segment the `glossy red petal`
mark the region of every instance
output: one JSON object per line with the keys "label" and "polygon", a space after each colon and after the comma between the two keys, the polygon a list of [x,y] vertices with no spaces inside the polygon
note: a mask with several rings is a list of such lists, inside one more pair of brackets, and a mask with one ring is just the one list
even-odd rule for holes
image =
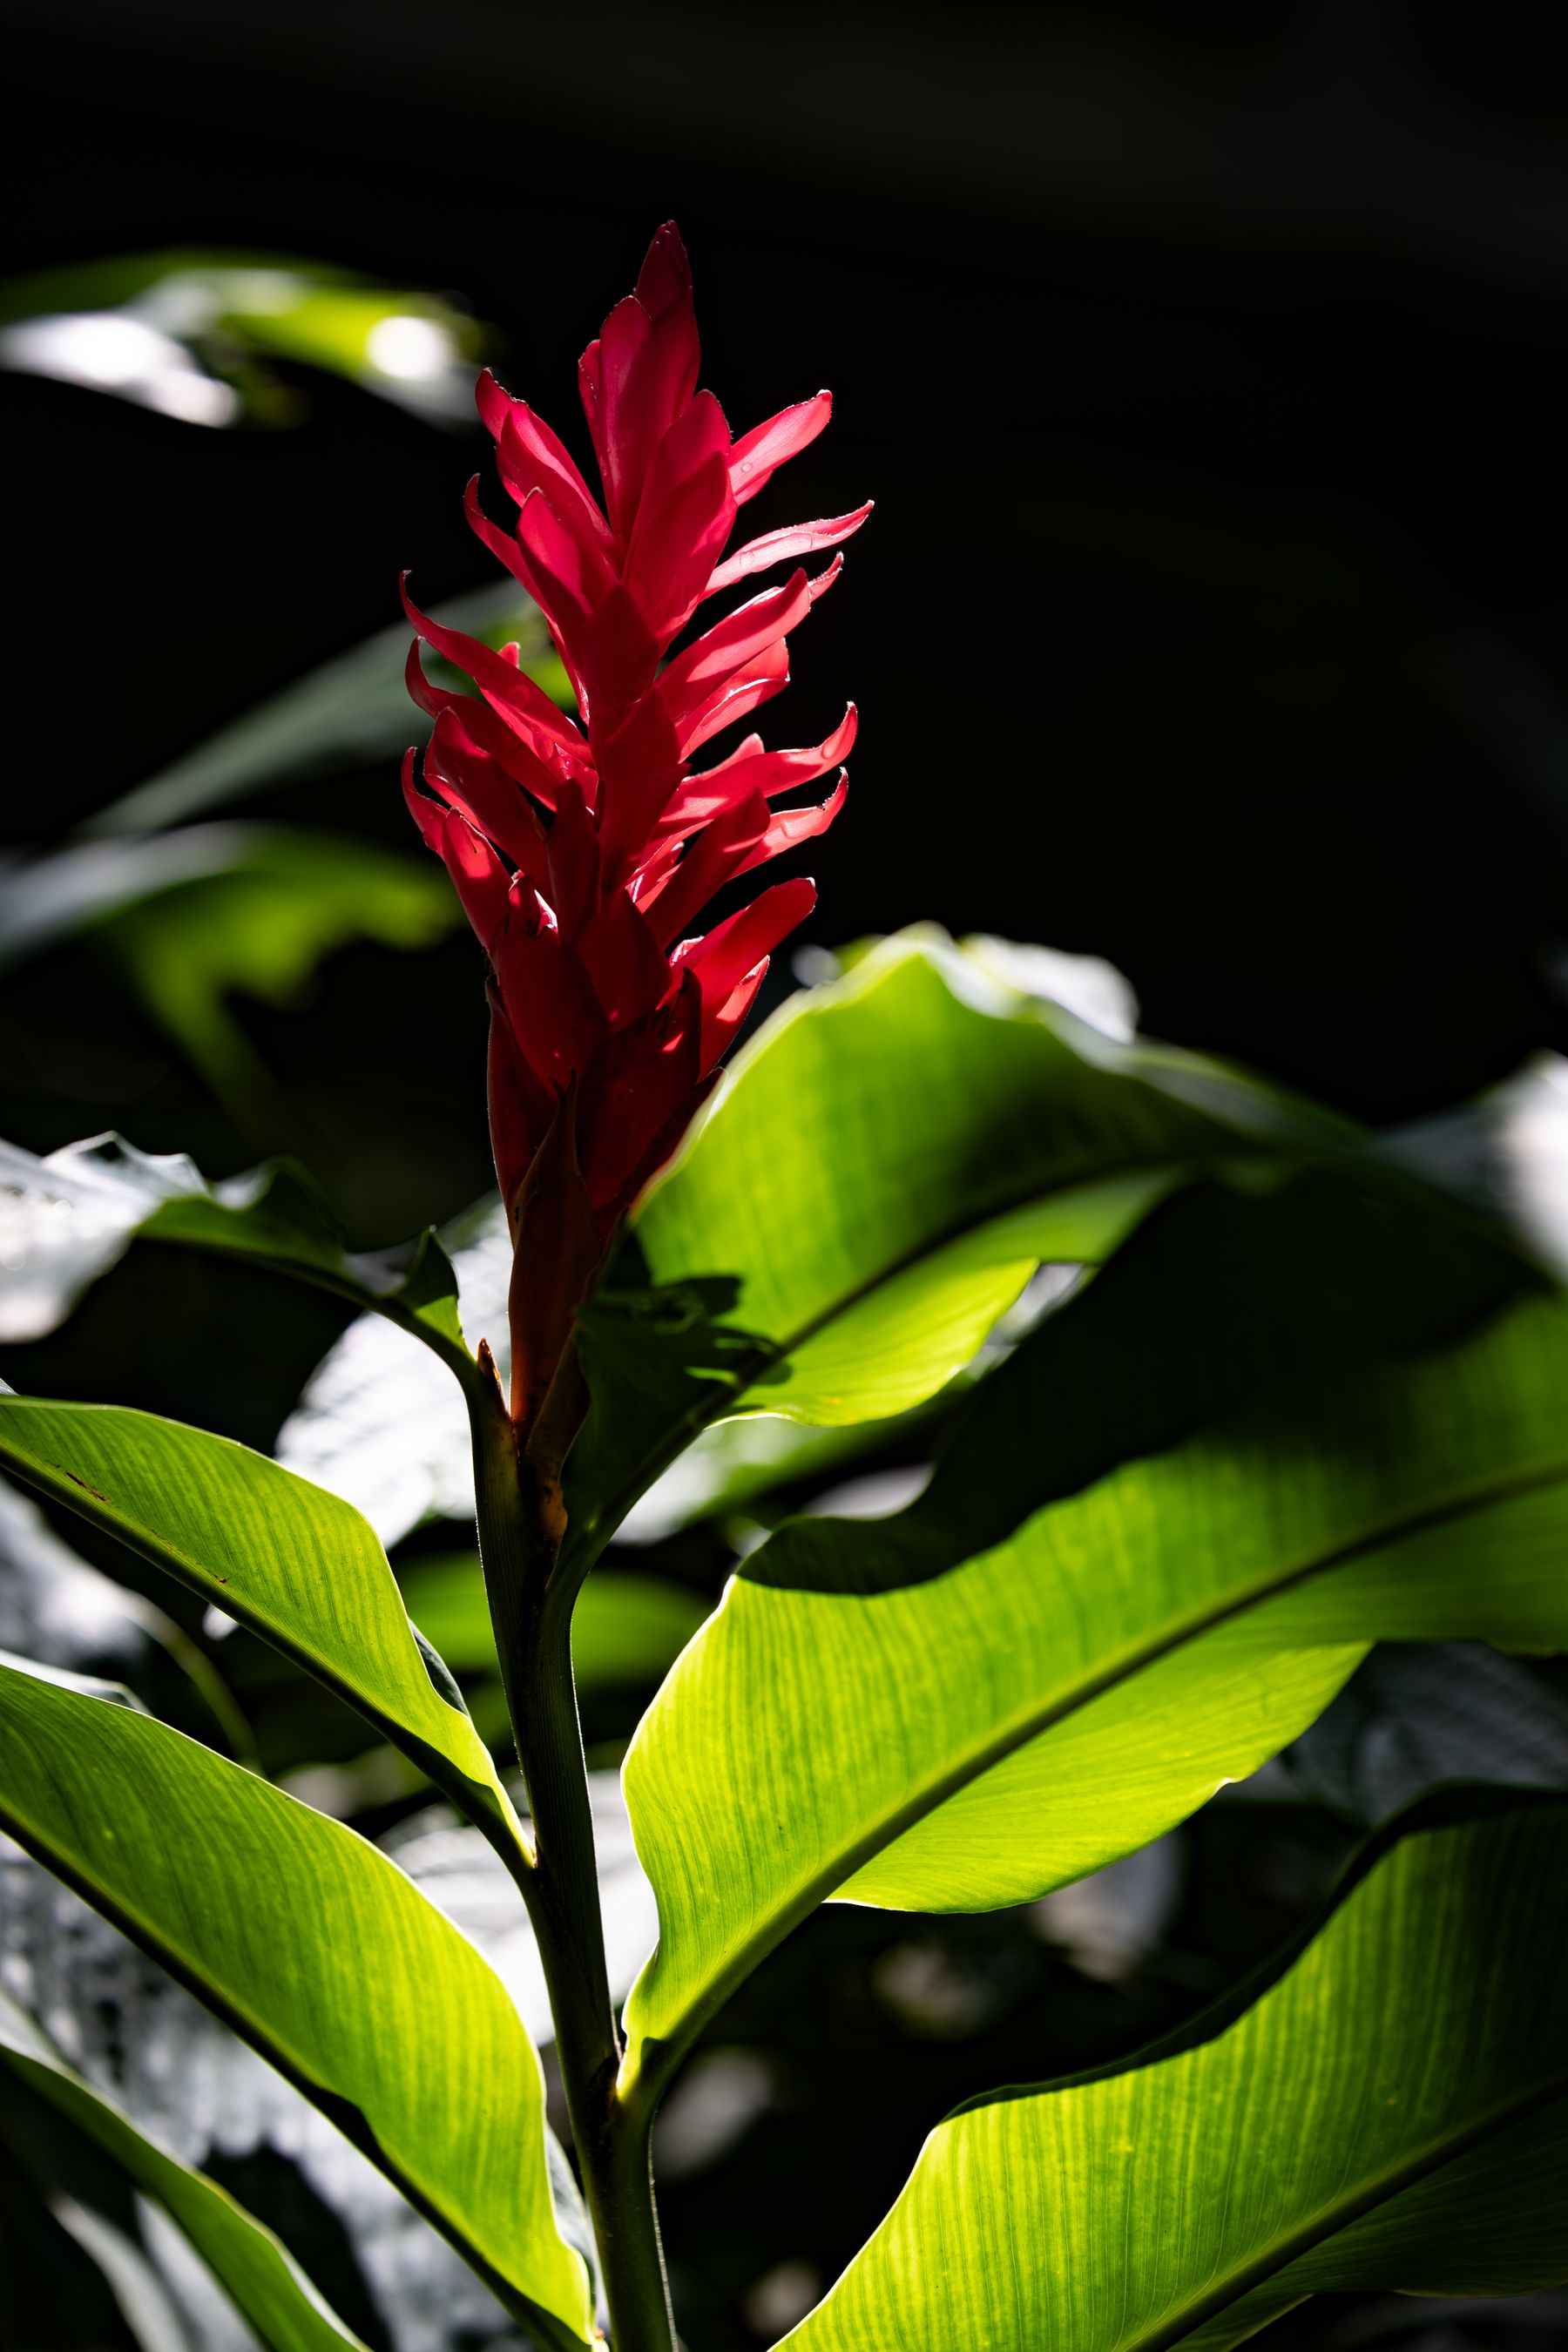
{"label": "glossy red petal", "polygon": [[485,513],[480,503],[479,477],[470,478],[464,493],[465,517],[475,535],[542,608],[553,629],[557,625],[542,594],[540,574],[528,551],[514,534],[493,522]]}
{"label": "glossy red petal", "polygon": [[700,362],[700,345],[695,323],[691,274],[686,249],[673,221],[662,225],[650,244],[634,292],[651,320],[661,360],[661,425],[666,430],[689,404],[696,390]]}
{"label": "glossy red petal", "polygon": [[611,1039],[605,1052],[584,1083],[579,1117],[581,1163],[591,1200],[607,1219],[618,1214],[675,1147],[704,1094],[700,1064],[703,1027],[700,991],[690,975],[684,975],[670,1003]]}
{"label": "glossy red petal", "polygon": [[499,440],[513,402],[489,369],[481,370],[475,386],[475,404],[482,424],[492,439]]}
{"label": "glossy red petal", "polygon": [[613,1031],[647,1017],[671,993],[674,983],[668,964],[650,924],[623,889],[612,892],[573,949],[590,981],[608,1027]]}
{"label": "glossy red petal", "polygon": [[[463,756],[490,757],[507,776],[548,809],[553,809],[561,780],[562,761],[549,767],[484,699],[437,687],[424,676],[419,656],[419,639],[412,641],[405,667],[405,679],[412,700],[450,730],[450,740]],[[587,769],[584,787],[593,804],[593,772]]]}
{"label": "glossy red petal", "polygon": [[603,745],[600,774],[604,811],[601,820],[605,887],[613,889],[627,880],[670,798],[679,788],[682,776],[676,734],[658,697],[650,694],[636,704],[619,729]]}
{"label": "glossy red petal", "polygon": [[[706,1018],[717,1012],[755,963],[770,953],[810,912],[817,898],[814,881],[798,877],[773,887],[698,940],[680,942],[670,961],[695,973],[701,988]],[[704,1067],[711,1066],[704,1055]]]}
{"label": "glossy red petal", "polygon": [[567,527],[611,560],[616,545],[607,522],[569,453],[549,426],[522,401],[510,401],[498,436],[498,470],[505,488],[520,507],[533,489],[543,491]]}
{"label": "glossy red petal", "polygon": [[570,599],[573,608],[584,615],[595,610],[616,585],[616,574],[602,545],[590,535],[584,534],[561,517],[542,488],[531,490],[521,502],[516,533],[535,567]]}
{"label": "glossy red petal", "polygon": [[606,1027],[584,973],[531,894],[516,893],[510,917],[492,957],[505,1015],[520,1048],[538,1081],[560,1092],[574,1074],[586,1070],[605,1041]]}
{"label": "glossy red petal", "polygon": [[579,789],[564,784],[545,846],[548,895],[561,936],[570,943],[595,918],[600,889],[600,838],[591,813]]}
{"label": "glossy red petal", "polygon": [[628,539],[637,513],[644,485],[664,427],[662,394],[663,362],[652,320],[635,295],[625,298],[607,316],[598,339],[584,354],[581,377],[585,410],[604,483],[610,524],[623,541]]}
{"label": "glossy red petal", "polygon": [[574,726],[529,675],[479,641],[434,621],[413,604],[404,583],[401,595],[410,625],[435,651],[471,677],[491,708],[548,762],[558,765],[563,761],[574,772],[590,762],[589,747]]}
{"label": "glossy red petal", "polygon": [[626,589],[617,582],[595,611],[574,630],[574,656],[580,706],[593,738],[599,742],[616,732],[635,707],[647,695],[657,672],[660,648]]}
{"label": "glossy red petal", "polygon": [[803,620],[811,609],[812,598],[804,570],[799,570],[781,587],[763,592],[734,610],[669,662],[658,680],[658,692],[677,728],[735,672]]}
{"label": "glossy red petal", "polygon": [[789,678],[787,642],[781,637],[768,646],[751,662],[731,675],[685,721],[679,740],[682,760],[726,727],[742,719],[783,690]]}
{"label": "glossy red petal", "polygon": [[683,624],[707,590],[712,568],[732,528],[735,509],[728,476],[729,433],[721,410],[710,394],[700,392],[661,440],[650,467],[628,545],[625,579],[652,632],[665,644]]}
{"label": "glossy red petal", "polygon": [[702,1055],[705,1066],[714,1066],[728,1050],[749,1013],[770,966],[771,957],[763,957],[742,980],[721,1006],[704,1019]]}
{"label": "glossy red petal", "polygon": [[415,779],[415,754],[411,751],[405,759],[403,773],[404,796],[427,845],[443,859],[470,924],[488,953],[493,954],[494,945],[506,923],[511,875],[492,846],[463,813],[419,793]]}
{"label": "glossy red petal", "polygon": [[749,736],[727,760],[691,778],[667,814],[667,824],[679,824],[687,808],[722,803],[751,791],[760,792],[766,798],[814,781],[843,762],[854,744],[858,730],[858,709],[851,703],[838,727],[817,746],[766,752],[757,736]]}
{"label": "glossy red petal", "polygon": [[528,799],[504,767],[467,735],[459,718],[447,710],[438,717],[424,761],[425,779],[492,842],[511,865],[542,885],[548,877],[544,831]]}
{"label": "glossy red petal", "polygon": [[738,870],[744,873],[826,832],[845,805],[847,789],[847,772],[843,772],[828,799],[820,804],[774,813],[758,844]]}
{"label": "glossy red petal", "polygon": [[714,571],[706,593],[714,594],[761,570],[784,561],[796,562],[807,555],[835,546],[858,530],[873,509],[872,500],[846,515],[774,530],[745,544]]}
{"label": "glossy red petal", "polygon": [[778,467],[806,446],[823,431],[832,416],[832,394],[825,389],[809,400],[788,406],[734,443],[731,457],[730,478],[737,507],[745,503],[762,489]]}
{"label": "glossy red petal", "polygon": [[759,859],[760,847],[770,829],[767,803],[755,794],[727,810],[688,844],[686,853],[660,887],[645,895],[642,902],[662,949],[667,950],[723,886]]}

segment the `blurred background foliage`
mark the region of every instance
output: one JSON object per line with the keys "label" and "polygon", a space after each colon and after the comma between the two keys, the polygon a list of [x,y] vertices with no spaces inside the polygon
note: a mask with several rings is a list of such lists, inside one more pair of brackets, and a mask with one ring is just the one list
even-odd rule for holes
{"label": "blurred background foliage", "polygon": [[[829,381],[836,424],[758,520],[879,502],[801,650],[779,740],[808,741],[860,702],[851,808],[818,858],[820,946],[924,918],[1109,958],[1131,979],[1150,1032],[1244,1059],[1377,1125],[1433,1117],[1568,1036],[1568,22],[1542,6],[1062,5],[902,10],[897,28],[843,9],[550,12],[504,0],[235,0],[75,3],[14,25],[10,201],[0,214],[0,397],[10,515],[11,739],[0,900],[0,1134],[36,1153],[108,1127],[220,1177],[285,1148],[307,1163],[363,1248],[454,1217],[488,1189],[479,963],[438,873],[412,843],[395,767],[418,724],[404,698],[395,577],[566,693],[545,639],[464,529],[459,492],[483,455],[465,388],[480,356],[580,445],[574,362],[661,217],[679,217],[694,257],[710,381],[737,428]],[[663,2204],[693,2352],[748,2352],[786,2328],[868,2232],[943,2106],[984,2084],[1080,2068],[1137,2045],[1226,1983],[1304,1915],[1364,1822],[1444,1769],[1560,1772],[1563,1697],[1553,1675],[1469,1656],[1368,1672],[1289,1762],[1119,1873],[1016,1914],[939,1921],[830,1907],[786,1943],[718,2022],[665,2119]],[[133,1251],[53,1338],[0,1351],[0,1371],[24,1389],[137,1402],[270,1447],[347,1312],[237,1265]],[[198,1737],[243,1751],[376,1836],[425,1838],[427,1792],[247,1633],[225,1631],[107,1542],[93,1551],[117,1598],[64,1643]],[[926,1458],[942,1407],[847,1459],[832,1444],[725,1474],[615,1555],[578,1649],[592,1759],[608,1773],[667,1660],[760,1528],[793,1507],[890,1507]],[[231,2087],[204,2158],[293,2243],[369,2344],[417,2352],[510,2340],[255,2090]],[[62,2136],[13,2105],[0,2131],[0,2336],[21,2349],[227,2342],[178,2303],[153,2340],[68,2222],[104,2213],[163,2278],[145,2220]],[[0,1967],[35,1969],[105,2068],[142,2029],[170,2083],[222,2070],[199,2021],[10,1870]],[[1275,2332],[1285,2347],[1561,2345],[1560,2302],[1448,2311],[1347,2297]],[[489,1725],[500,1727],[464,1526],[437,1517],[396,1546],[398,1573]],[[42,1521],[4,1532],[11,1595],[64,1576]]]}

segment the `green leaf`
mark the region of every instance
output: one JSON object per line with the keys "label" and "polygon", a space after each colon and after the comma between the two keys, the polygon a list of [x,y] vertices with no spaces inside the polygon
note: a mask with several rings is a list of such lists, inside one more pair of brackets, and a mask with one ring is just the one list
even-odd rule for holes
{"label": "green leaf", "polygon": [[468,1716],[439,1692],[413,1632],[383,1548],[353,1507],[242,1445],[153,1415],[117,1407],[61,1404],[8,1395],[0,1397],[0,1464],[37,1491],[113,1535],[269,1642],[342,1696],[407,1754],[485,1830],[505,1859],[517,1863],[519,1829],[489,1757]]}
{"label": "green leaf", "polygon": [[38,2026],[0,1990],[0,2063],[112,2161],[134,2189],[156,2200],[173,2218],[268,2352],[365,2352],[361,2340],[334,2315],[280,2242],[218,2185],[171,2156],[134,2126],[114,2103],[90,2087],[60,2058]]}
{"label": "green leaf", "polygon": [[[573,1668],[579,1690],[658,1681],[708,1614],[708,1605],[687,1587],[650,1575],[604,1570],[594,1578],[578,1598],[572,1625]],[[489,1610],[478,1553],[419,1557],[400,1572],[400,1582],[410,1616],[453,1671],[494,1672],[497,1662]]]}
{"label": "green leaf", "polygon": [[591,2328],[584,2264],[558,2233],[547,2177],[540,2063],[509,1998],[485,1961],[389,1860],[352,1832],[151,1718],[55,1688],[24,1673],[0,1667],[0,1821],[9,1833],[171,1971],[294,2083],[426,2213],[506,2302],[558,2347],[586,2339]]}
{"label": "green leaf", "polygon": [[377,1255],[347,1253],[336,1221],[308,1174],[294,1163],[279,1160],[213,1186],[184,1155],[147,1155],[111,1133],[68,1146],[41,1159],[0,1140],[0,1244],[5,1270],[0,1287],[0,1339],[32,1340],[58,1328],[83,1294],[138,1237],[209,1251],[287,1273],[389,1318],[420,1338],[466,1380],[475,1372],[458,1315],[456,1277],[444,1248],[432,1232],[406,1250]]}
{"label": "green leaf", "polygon": [[[568,1458],[566,1489],[578,1547],[595,1549],[658,1472],[704,1423],[735,1411],[773,1412],[828,1426],[888,1416],[929,1398],[967,1362],[1040,1261],[1100,1262],[1156,1201],[1203,1167],[1250,1153],[1333,1154],[1355,1143],[1355,1130],[1211,1062],[1102,1034],[1065,1009],[1027,993],[927,929],[879,943],[843,980],[793,998],[739,1057],[686,1149],[634,1216],[633,1244],[583,1330],[582,1357],[591,1391],[609,1401]],[[643,1276],[658,1300],[694,1303],[662,1366],[655,1330],[638,1328],[623,1293]]]}
{"label": "green leaf", "polygon": [[1520,1268],[1462,1233],[1320,1181],[1250,1200],[1204,1187],[1167,1203],[1112,1265],[980,1385],[926,1489],[903,1513],[877,1522],[796,1519],[748,1558],[640,1726],[624,1770],[637,1848],[658,1896],[661,1946],[629,2001],[630,2070],[660,2076],[700,2021],[787,1930],[827,1896],[912,1909],[976,1910],[1031,1899],[1134,1850],[1260,1764],[1314,1718],[1374,1639],[1469,1637],[1552,1648],[1568,1638],[1560,1550],[1568,1532],[1568,1302],[1527,1295]]}
{"label": "green leaf", "polygon": [[1224,2352],[1315,2292],[1380,2288],[1434,2294],[1508,2294],[1568,2276],[1568,2218],[1561,2190],[1568,2144],[1568,2016],[1561,1998],[1561,1955],[1568,1929],[1568,1805],[1454,1792],[1421,1805],[1363,1857],[1318,1933],[1242,1992],[1142,2057],[1064,2084],[1011,2088],[960,2109],[934,2130],[893,2210],[826,2298],[784,2341],[806,2352]]}
{"label": "green leaf", "polygon": [[430,294],[393,289],[336,266],[284,256],[221,249],[163,251],[43,271],[0,285],[0,365],[104,391],[182,421],[210,426],[232,425],[245,414],[271,424],[293,421],[300,404],[265,363],[280,357],[338,375],[436,422],[467,421],[472,414],[472,378],[480,331],[465,311]]}

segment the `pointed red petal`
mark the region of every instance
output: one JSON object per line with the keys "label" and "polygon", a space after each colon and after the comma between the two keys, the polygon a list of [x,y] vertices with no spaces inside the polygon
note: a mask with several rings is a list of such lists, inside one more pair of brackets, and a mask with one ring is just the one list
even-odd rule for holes
{"label": "pointed red petal", "polygon": [[403,771],[404,797],[427,846],[442,857],[472,928],[489,954],[506,920],[511,877],[492,846],[462,813],[420,794],[415,781],[415,752],[407,753]]}
{"label": "pointed red petal", "polygon": [[832,410],[832,394],[825,389],[809,400],[787,407],[735,442],[731,457],[730,478],[737,507],[747,502],[762,489],[778,467],[809,445],[829,423]]}
{"label": "pointed red petal", "polygon": [[497,461],[500,477],[510,496],[521,506],[533,489],[542,489],[568,529],[609,559],[614,551],[614,539],[606,520],[574,461],[556,435],[523,401],[510,401],[498,434]]}
{"label": "pointed red petal", "polygon": [[[511,781],[550,810],[555,806],[562,762],[552,768],[482,698],[437,687],[423,673],[417,639],[412,640],[405,666],[405,683],[415,704],[452,730],[450,739],[463,757],[490,758]],[[584,770],[583,787],[592,806],[594,780],[592,769]]]}
{"label": "pointed red petal", "polygon": [[646,478],[663,428],[663,359],[649,315],[635,295],[625,298],[605,319],[599,339],[585,352],[580,375],[585,408],[605,490],[610,523],[624,541],[630,535]]}
{"label": "pointed red petal", "polygon": [[649,924],[624,890],[613,890],[574,946],[574,951],[590,982],[609,1028],[616,1031],[651,1013],[672,992],[673,974]]}
{"label": "pointed red petal", "polygon": [[603,743],[601,754],[601,830],[605,888],[614,888],[627,880],[648,843],[664,809],[680,784],[679,753],[673,728],[657,695],[647,695],[636,705],[616,732]]}
{"label": "pointed red petal", "polygon": [[691,273],[688,257],[676,224],[664,223],[652,240],[636,287],[636,295],[651,320],[661,360],[662,389],[661,426],[666,430],[689,404],[696,390],[700,362],[700,347],[694,316]]}
{"label": "pointed red petal", "polygon": [[529,1066],[540,1082],[560,1092],[574,1074],[586,1070],[605,1039],[605,1025],[584,973],[561,939],[536,895],[521,887],[514,890],[509,919],[491,954],[506,1017]]}
{"label": "pointed red petal", "polygon": [[624,577],[651,630],[664,644],[677,632],[704,593],[713,566],[733,526],[734,504],[728,479],[729,433],[722,412],[710,394],[699,393],[660,441],[648,470],[629,542]]}
{"label": "pointed red petal", "polygon": [[770,966],[771,958],[764,956],[742,979],[721,1006],[704,1018],[702,1055],[705,1065],[716,1064],[729,1047],[746,1017]]}
{"label": "pointed red petal", "polygon": [[[670,961],[695,972],[702,991],[705,1019],[719,1012],[738,983],[811,911],[816,898],[816,883],[805,877],[797,877],[774,886],[697,941],[682,941]],[[710,1067],[705,1036],[703,1067]]]}
{"label": "pointed red petal", "polygon": [[722,683],[685,721],[680,739],[680,753],[683,760],[711,737],[782,691],[789,677],[787,643],[779,637]]}
{"label": "pointed red petal", "polygon": [[775,813],[757,845],[738,871],[750,870],[827,831],[842,809],[847,799],[847,779],[845,771],[826,801],[819,804]]}
{"label": "pointed red petal", "polygon": [[673,1000],[647,1019],[616,1034],[585,1080],[580,1108],[580,1159],[591,1198],[607,1219],[619,1212],[675,1149],[704,1094],[700,1065],[703,1027],[700,991],[689,973],[679,982]]}
{"label": "pointed red petal", "polygon": [[755,794],[727,810],[689,843],[685,855],[663,886],[641,898],[661,947],[667,950],[726,882],[759,861],[759,847],[770,831],[767,803]]}
{"label": "pointed red petal", "polygon": [[544,832],[524,793],[494,758],[465,734],[460,719],[448,710],[439,716],[424,761],[425,780],[452,805],[458,807],[514,866],[542,886],[549,878]]}
{"label": "pointed red petal", "polygon": [[781,587],[762,593],[727,615],[669,663],[659,678],[658,691],[678,730],[691,712],[710,700],[715,688],[806,616],[813,602],[804,570],[799,570]]}
{"label": "pointed red petal", "polygon": [[715,593],[756,572],[784,561],[797,562],[801,557],[833,546],[857,532],[872,510],[874,501],[869,501],[847,515],[775,530],[744,545],[718,567],[709,583],[705,593]]}
{"label": "pointed red petal", "polygon": [[489,703],[508,724],[513,726],[544,760],[566,763],[574,772],[592,764],[587,744],[572,721],[559,710],[531,677],[481,642],[434,621],[414,605],[406,592],[406,574],[400,585],[405,614],[419,636],[437,653],[470,676]]}
{"label": "pointed red petal", "polygon": [[598,904],[600,882],[600,840],[580,789],[563,784],[545,848],[550,900],[555,911],[558,931],[570,943],[592,919]]}

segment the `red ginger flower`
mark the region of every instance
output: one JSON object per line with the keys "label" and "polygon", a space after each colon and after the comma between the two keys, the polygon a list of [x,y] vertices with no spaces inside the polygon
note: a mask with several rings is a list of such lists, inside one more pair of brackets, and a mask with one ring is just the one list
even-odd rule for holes
{"label": "red ginger flower", "polygon": [[714,894],[735,877],[827,828],[845,802],[846,772],[822,804],[773,809],[771,802],[837,768],[854,741],[855,710],[818,746],[768,753],[753,733],[718,763],[694,773],[693,754],[788,683],[786,637],[839,572],[841,556],[813,579],[803,569],[738,606],[668,661],[668,649],[706,598],[767,570],[832,547],[857,530],[871,509],[768,533],[723,556],[740,509],[824,428],[832,409],[827,392],[791,406],[734,442],[714,396],[697,388],[699,356],[689,262],[675,226],[656,235],[633,294],[616,305],[580,362],[580,388],[605,498],[603,509],[552,428],[485,373],[476,394],[504,488],[520,509],[514,532],[489,520],[471,482],[465,505],[472,528],[542,608],[577,697],[580,724],[562,714],[518,665],[515,646],[500,654],[405,605],[420,639],[470,675],[479,699],[434,688],[410,647],[409,691],[435,722],[418,791],[408,753],[405,794],[427,845],[444,858],[489,962],[489,1122],[498,1173],[517,1243],[512,1294],[513,1414],[525,1433],[534,1421],[589,1285],[625,1210],[677,1146],[762,984],[772,951],[812,908],[816,885],[801,877],[773,886],[697,939],[682,936]]}

